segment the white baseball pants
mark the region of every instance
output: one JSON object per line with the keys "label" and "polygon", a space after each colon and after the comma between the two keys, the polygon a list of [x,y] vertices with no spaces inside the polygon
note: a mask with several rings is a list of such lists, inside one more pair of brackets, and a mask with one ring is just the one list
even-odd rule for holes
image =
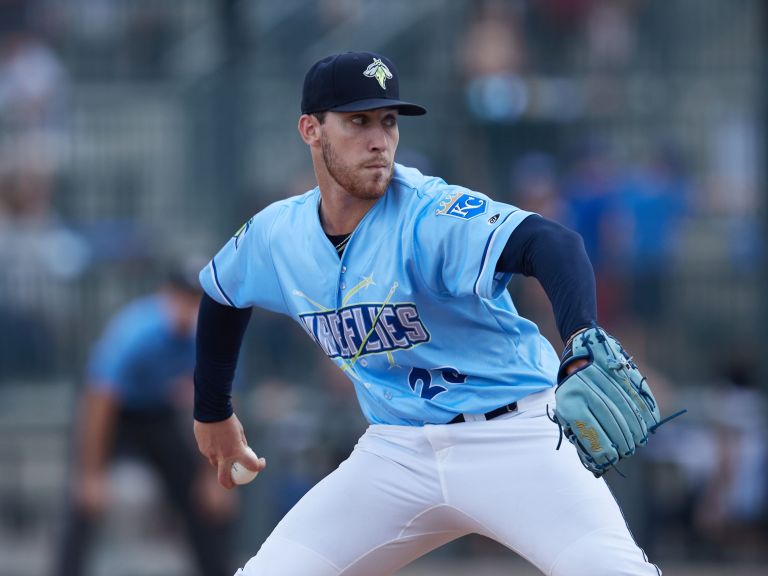
{"label": "white baseball pants", "polygon": [[371,425],[361,438],[349,458],[305,495],[285,517],[237,576],[387,576],[433,549],[471,532],[484,535],[515,551],[548,576],[584,576],[657,575],[662,573],[634,542],[618,506],[604,481],[583,468],[573,447],[566,440],[557,452],[558,428],[546,417],[546,405],[555,405],[552,390],[530,396],[519,403],[519,411],[491,420],[419,427]]}

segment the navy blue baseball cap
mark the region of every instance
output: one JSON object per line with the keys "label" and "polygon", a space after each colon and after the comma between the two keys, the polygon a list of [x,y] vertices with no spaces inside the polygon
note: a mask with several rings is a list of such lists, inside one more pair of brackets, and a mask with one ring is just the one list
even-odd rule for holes
{"label": "navy blue baseball cap", "polygon": [[426,114],[426,108],[399,99],[398,72],[393,62],[384,56],[369,52],[346,52],[325,57],[314,64],[307,73],[304,80],[301,107],[302,115],[325,111],[344,112],[353,112],[392,107],[398,109],[399,114],[413,116]]}

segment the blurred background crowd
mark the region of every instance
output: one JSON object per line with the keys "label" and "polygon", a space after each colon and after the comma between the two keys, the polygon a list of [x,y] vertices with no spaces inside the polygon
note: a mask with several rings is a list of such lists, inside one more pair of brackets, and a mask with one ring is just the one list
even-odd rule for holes
{"label": "blurred background crowd", "polygon": [[[369,50],[386,54],[399,65],[402,96],[428,106],[427,117],[402,120],[398,161],[559,221],[582,233],[597,275],[600,322],[622,340],[646,372],[666,414],[685,406],[690,413],[665,426],[624,472],[608,479],[640,543],[658,563],[768,566],[768,372],[759,358],[766,338],[766,133],[768,5],[758,0],[0,0],[0,576],[51,574],[71,531],[68,510],[76,499],[83,421],[94,417],[86,402],[105,329],[115,314],[206,260],[254,213],[271,202],[315,187],[309,156],[295,129],[303,74],[313,61],[334,51]],[[291,504],[346,456],[365,427],[350,385],[297,326],[285,319],[257,311],[251,322],[238,375],[236,406],[256,450],[270,465],[255,483],[210,505],[232,523],[230,562],[242,565]],[[195,574],[194,556],[185,538],[184,502],[171,502],[158,467],[117,448],[104,466],[110,485],[83,569],[89,575]],[[562,348],[545,295],[535,282],[516,278],[510,287],[520,312],[538,322],[557,350]],[[435,557],[462,558],[509,554],[479,539],[468,538],[435,553]],[[173,405],[181,415],[185,441],[192,442],[188,378],[174,378]]]}

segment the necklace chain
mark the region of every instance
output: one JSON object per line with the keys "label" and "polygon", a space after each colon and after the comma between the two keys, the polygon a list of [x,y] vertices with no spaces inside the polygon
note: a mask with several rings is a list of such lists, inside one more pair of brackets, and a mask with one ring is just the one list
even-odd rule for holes
{"label": "necklace chain", "polygon": [[337,244],[335,246],[337,253],[341,253],[343,251],[351,236],[351,232],[350,234],[346,235],[343,240],[342,240]]}

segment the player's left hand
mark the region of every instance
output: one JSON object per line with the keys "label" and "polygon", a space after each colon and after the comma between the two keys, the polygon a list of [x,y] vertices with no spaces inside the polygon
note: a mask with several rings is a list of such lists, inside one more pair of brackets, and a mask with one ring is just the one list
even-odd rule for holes
{"label": "player's left hand", "polygon": [[233,413],[228,419],[219,422],[207,423],[194,420],[194,432],[199,450],[217,470],[218,483],[228,489],[232,489],[235,485],[231,476],[231,465],[237,461],[251,471],[260,472],[266,467],[266,461],[263,457],[259,459],[248,447],[243,428],[237,416]]}
{"label": "player's left hand", "polygon": [[575,447],[582,462],[596,477],[600,477],[622,459],[632,456],[638,447],[647,444],[648,432],[653,433],[664,422],[682,413],[676,414],[662,421],[657,403],[645,378],[617,340],[595,325],[579,333],[566,346],[558,376],[554,420],[568,439]]}

